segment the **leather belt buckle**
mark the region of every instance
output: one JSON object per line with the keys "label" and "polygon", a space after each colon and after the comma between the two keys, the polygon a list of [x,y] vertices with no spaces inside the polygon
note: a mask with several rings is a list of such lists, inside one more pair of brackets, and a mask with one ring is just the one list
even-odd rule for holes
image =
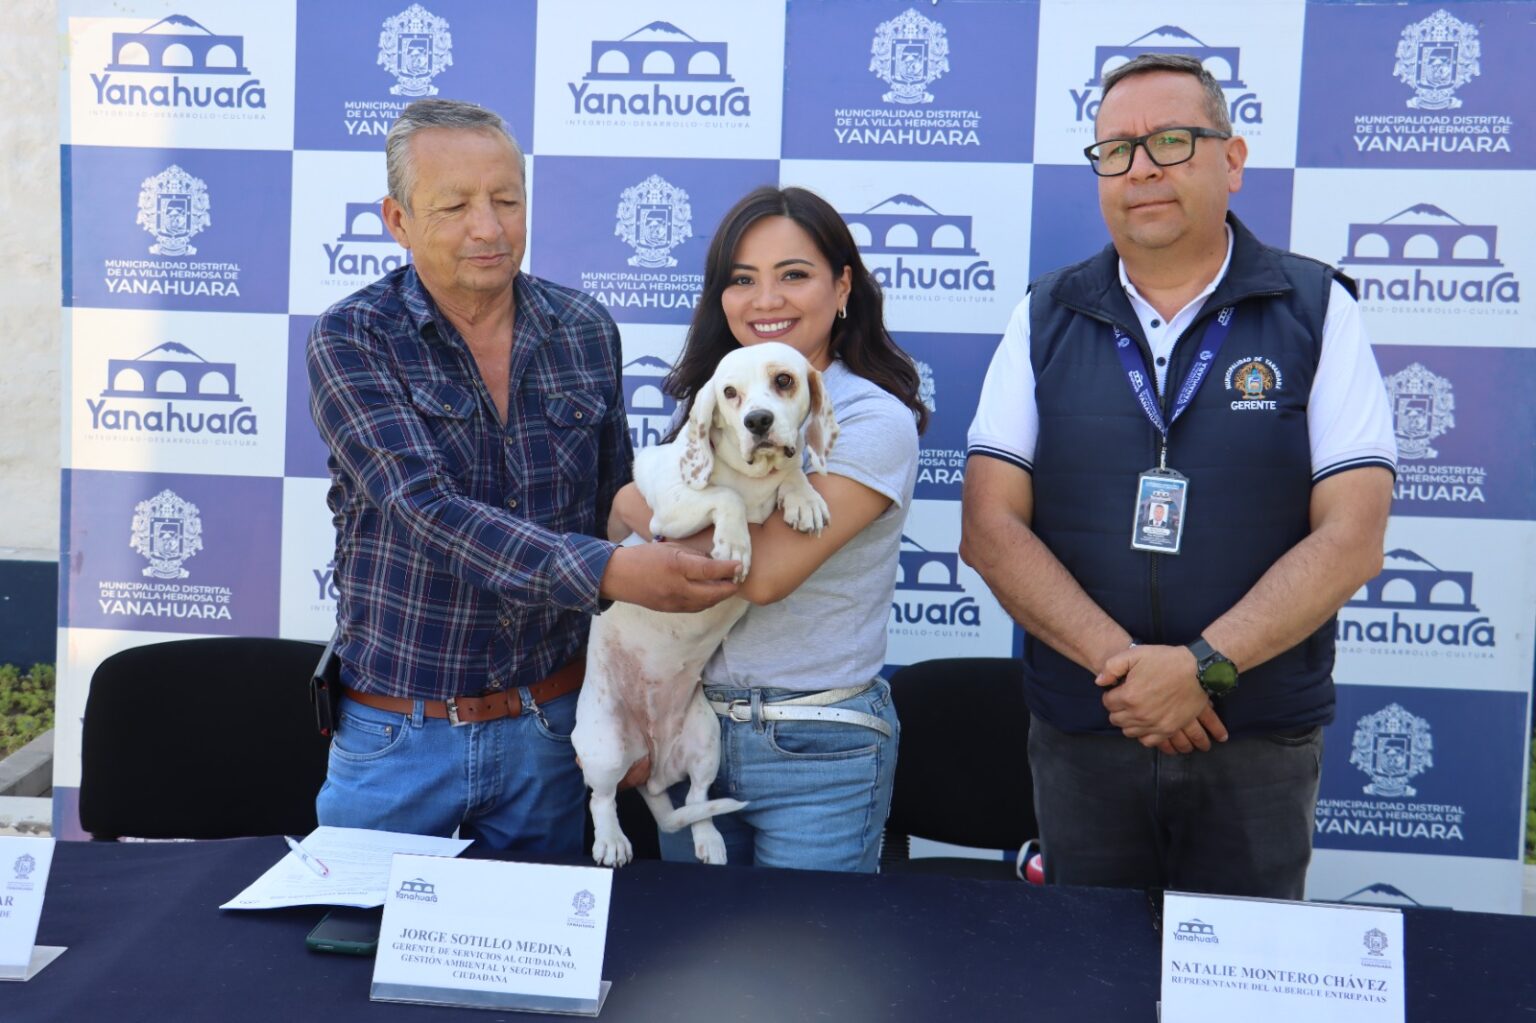
{"label": "leather belt buckle", "polygon": [[457,701],[457,697],[448,697],[444,702],[448,720],[449,720],[452,727],[458,727],[469,724],[469,722],[460,720],[458,712]]}
{"label": "leather belt buckle", "polygon": [[727,704],[726,715],[731,721],[738,723],[750,723],[752,719],[751,704],[749,700],[737,699],[731,701]]}

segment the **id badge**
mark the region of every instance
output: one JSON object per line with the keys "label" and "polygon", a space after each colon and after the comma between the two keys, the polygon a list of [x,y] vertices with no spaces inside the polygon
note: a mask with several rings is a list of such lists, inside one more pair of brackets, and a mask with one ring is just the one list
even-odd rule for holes
{"label": "id badge", "polygon": [[1130,547],[1134,549],[1166,554],[1179,554],[1186,509],[1189,480],[1178,473],[1167,469],[1154,469],[1139,474]]}

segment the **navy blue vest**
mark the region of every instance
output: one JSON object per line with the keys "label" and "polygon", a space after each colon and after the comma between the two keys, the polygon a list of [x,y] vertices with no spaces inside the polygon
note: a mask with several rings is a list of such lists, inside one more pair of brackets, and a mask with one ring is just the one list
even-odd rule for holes
{"label": "navy blue vest", "polygon": [[[1235,604],[1274,562],[1308,534],[1312,476],[1306,408],[1319,357],[1331,281],[1354,284],[1325,264],[1263,245],[1230,214],[1233,248],[1228,271],[1172,352],[1163,397],[1164,418],[1195,357],[1199,339],[1223,306],[1236,306],[1235,320],[1203,388],[1169,432],[1168,465],[1191,479],[1181,553],[1172,556],[1129,549],[1138,474],[1158,464],[1159,435],[1136,403],[1114,348],[1114,325],[1136,341],[1150,370],[1151,351],[1119,279],[1113,246],[1090,259],[1047,275],[1031,285],[1031,353],[1039,414],[1039,435],[1033,466],[1034,530],[1092,599],[1139,642],[1185,644]],[[1242,674],[1238,689],[1216,707],[1232,733],[1289,730],[1329,722],[1333,713],[1334,620],[1330,620],[1301,644]],[[1028,702],[1033,712],[1063,731],[1119,733],[1109,722],[1091,674],[1033,637],[1025,637],[1024,662]]]}

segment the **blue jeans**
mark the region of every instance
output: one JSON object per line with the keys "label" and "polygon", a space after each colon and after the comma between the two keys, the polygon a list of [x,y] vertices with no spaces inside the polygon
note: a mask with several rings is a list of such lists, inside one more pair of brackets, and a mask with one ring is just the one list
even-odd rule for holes
{"label": "blue jeans", "polygon": [[1168,756],[1122,736],[1064,733],[1032,716],[1028,747],[1047,883],[1164,889],[1301,900],[1309,861],[1322,754],[1321,727],[1298,734],[1238,735],[1203,752]]}
{"label": "blue jeans", "polygon": [[570,741],[578,695],[573,692],[531,709],[528,690],[522,689],[525,712],[517,717],[455,727],[446,720],[423,717],[420,700],[412,714],[390,713],[343,698],[329,757],[328,777],[316,800],[319,824],[445,836],[454,834],[485,843],[485,847],[533,858],[577,858],[582,854],[586,790]]}
{"label": "blue jeans", "polygon": [[[725,840],[728,864],[874,873],[877,867],[881,836],[890,805],[900,729],[887,682],[879,678],[866,691],[832,706],[874,714],[892,727],[890,738],[862,725],[814,721],[764,721],[755,711],[751,721],[738,722],[720,716],[721,744],[720,770],[710,792],[711,798],[736,798],[750,803],[744,810],[712,818]],[[664,860],[694,862],[692,834],[688,828],[659,837]],[[751,700],[753,690],[706,687],[706,697],[716,701]],[[788,689],[758,689],[762,704],[804,695]],[[669,790],[675,805],[681,805],[688,787],[686,781]]]}

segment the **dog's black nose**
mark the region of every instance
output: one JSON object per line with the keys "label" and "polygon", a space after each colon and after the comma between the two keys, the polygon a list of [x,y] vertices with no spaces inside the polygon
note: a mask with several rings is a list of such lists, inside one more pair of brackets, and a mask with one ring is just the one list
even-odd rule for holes
{"label": "dog's black nose", "polygon": [[746,414],[743,421],[745,426],[754,436],[759,437],[763,436],[773,424],[774,418],[772,412],[765,410],[755,410]]}

